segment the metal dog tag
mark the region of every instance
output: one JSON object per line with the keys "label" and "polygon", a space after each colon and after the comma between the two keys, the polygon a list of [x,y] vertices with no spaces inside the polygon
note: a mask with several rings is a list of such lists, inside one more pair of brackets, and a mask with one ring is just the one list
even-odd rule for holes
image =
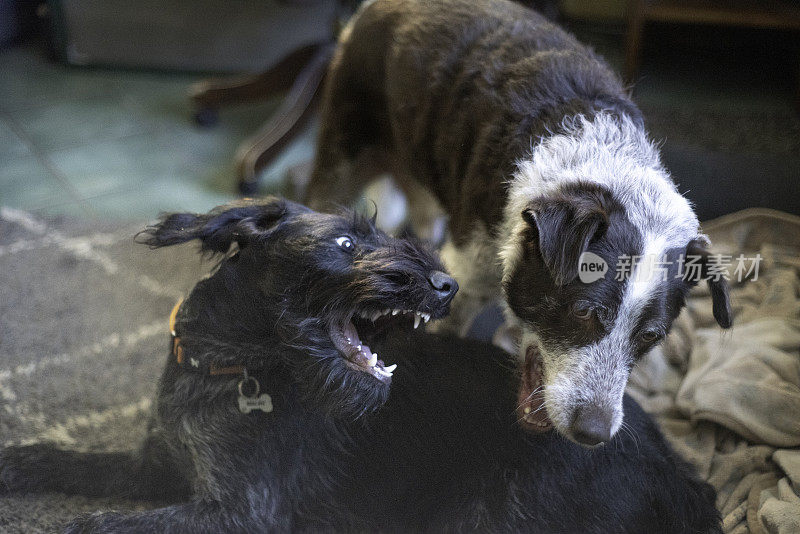
{"label": "metal dog tag", "polygon": [[260,410],[266,413],[270,413],[273,409],[272,399],[267,393],[254,397],[248,397],[241,395],[238,398],[239,409],[241,413],[247,414],[254,410]]}
{"label": "metal dog tag", "polygon": [[[270,413],[273,409],[272,398],[266,393],[259,395],[260,389],[260,383],[253,377],[249,377],[245,370],[245,375],[238,385],[238,390],[239,394],[238,401],[239,409],[241,413],[248,414],[254,410],[260,410],[266,413]],[[245,392],[246,388],[249,392]]]}

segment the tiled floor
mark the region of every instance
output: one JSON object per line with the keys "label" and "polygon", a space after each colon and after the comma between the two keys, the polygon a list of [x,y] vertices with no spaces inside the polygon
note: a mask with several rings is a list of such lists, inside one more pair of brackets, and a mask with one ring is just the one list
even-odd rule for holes
{"label": "tiled floor", "polygon": [[[212,129],[202,129],[193,124],[187,88],[201,76],[194,75],[68,67],[48,61],[36,44],[0,50],[0,203],[44,215],[63,214],[101,218],[153,218],[159,211],[180,209],[202,211],[236,197],[233,157],[238,143],[257,130],[275,108],[277,101],[236,106],[222,110],[220,123]],[[263,173],[262,192],[280,191],[287,167],[312,157],[313,131],[309,130],[283,152],[282,157]]]}

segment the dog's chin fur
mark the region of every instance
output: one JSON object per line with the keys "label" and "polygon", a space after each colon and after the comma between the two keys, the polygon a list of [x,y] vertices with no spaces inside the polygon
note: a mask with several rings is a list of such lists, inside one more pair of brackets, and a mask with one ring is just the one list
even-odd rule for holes
{"label": "dog's chin fur", "polygon": [[355,419],[379,409],[387,400],[391,386],[390,382],[383,382],[364,372],[350,368],[340,354],[329,356],[314,356],[313,360],[298,364],[295,371],[300,385],[301,393],[308,403],[320,411],[338,418]]}
{"label": "dog's chin fur", "polygon": [[352,420],[379,409],[385,402],[388,397],[391,385],[391,380],[382,381],[362,370],[355,369],[348,364],[345,356],[335,346],[331,340],[328,328],[321,321],[307,319],[294,324],[301,326],[302,337],[292,336],[287,344],[286,362],[298,386],[299,393],[307,404],[315,410],[337,418]]}
{"label": "dog's chin fur", "polygon": [[[580,354],[580,349],[576,350],[579,354],[572,353],[568,350],[548,350],[542,343],[540,336],[528,327],[523,326],[520,352],[524,354],[533,349],[538,355],[542,373],[540,388],[542,393],[541,406],[536,406],[543,414],[534,414],[531,422],[527,422],[527,415],[523,410],[520,414],[520,422],[523,427],[535,432],[542,431],[537,426],[551,427],[571,441],[586,446],[575,438],[571,425],[577,408],[587,403],[603,407],[612,414],[610,433],[612,439],[622,425],[624,415],[623,400],[630,367],[622,358],[623,368],[599,377],[595,372],[603,366],[595,365],[582,365],[583,361],[591,361],[590,357]],[[530,372],[528,368],[522,365],[522,373]],[[547,421],[550,425],[545,425],[540,421]]]}

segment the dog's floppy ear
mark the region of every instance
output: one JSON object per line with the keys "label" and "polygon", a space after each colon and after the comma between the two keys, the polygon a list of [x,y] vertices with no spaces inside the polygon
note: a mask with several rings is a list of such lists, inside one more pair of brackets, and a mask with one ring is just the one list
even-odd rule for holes
{"label": "dog's floppy ear", "polygon": [[572,282],[578,275],[579,259],[590,243],[602,237],[608,227],[608,211],[611,200],[610,192],[598,186],[589,185],[571,187],[557,193],[533,199],[522,213],[522,217],[535,231],[541,258],[557,285],[562,286]]}
{"label": "dog's floppy ear", "polygon": [[201,242],[201,248],[204,252],[217,253],[226,253],[234,242],[243,248],[255,240],[264,238],[283,219],[291,213],[305,209],[298,204],[274,197],[257,200],[246,199],[217,207],[206,214],[176,213],[163,215],[160,221],[137,234],[137,242],[156,248],[178,244],[198,238]]}
{"label": "dog's floppy ear", "polygon": [[686,251],[686,263],[695,258],[699,258],[700,276],[706,280],[711,294],[713,315],[718,324],[723,328],[730,328],[733,323],[733,317],[727,280],[718,273],[710,273],[713,262],[708,248],[709,242],[707,237],[701,235],[689,242]]}

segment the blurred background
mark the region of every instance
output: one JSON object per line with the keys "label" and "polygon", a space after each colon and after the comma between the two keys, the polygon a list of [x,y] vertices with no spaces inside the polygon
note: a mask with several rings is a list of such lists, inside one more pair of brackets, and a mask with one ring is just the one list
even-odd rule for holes
{"label": "blurred background", "polygon": [[[104,219],[147,219],[166,209],[204,210],[244,194],[297,194],[313,156],[316,124],[314,110],[324,51],[357,2],[326,0],[174,0],[170,2],[106,0],[0,0],[0,204],[44,216],[62,215]],[[682,190],[696,205],[702,220],[755,205],[800,214],[800,1],[624,0],[526,1],[595,47],[629,83],[653,137],[663,143],[663,158]]]}

